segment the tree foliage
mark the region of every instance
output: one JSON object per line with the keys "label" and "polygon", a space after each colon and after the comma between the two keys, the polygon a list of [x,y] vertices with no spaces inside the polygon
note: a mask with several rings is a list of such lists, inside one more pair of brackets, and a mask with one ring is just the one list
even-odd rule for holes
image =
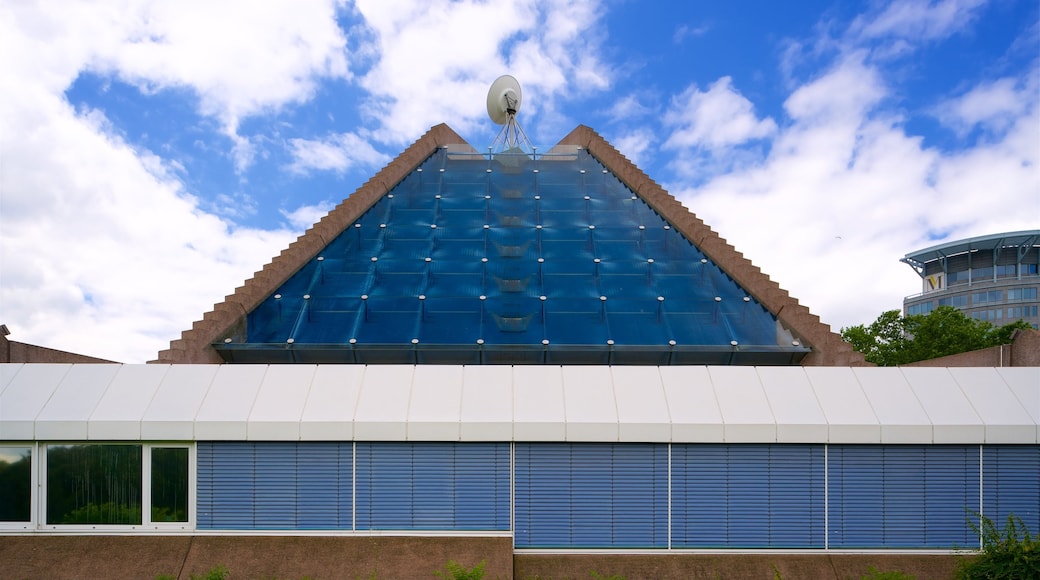
{"label": "tree foliage", "polygon": [[898,310],[886,311],[868,326],[858,325],[841,329],[841,337],[864,355],[867,361],[883,366],[895,366],[1009,343],[1012,332],[1018,329],[1030,329],[1031,325],[1021,320],[997,328],[988,322],[969,318],[958,309],[948,306],[941,306],[925,315],[902,316]]}

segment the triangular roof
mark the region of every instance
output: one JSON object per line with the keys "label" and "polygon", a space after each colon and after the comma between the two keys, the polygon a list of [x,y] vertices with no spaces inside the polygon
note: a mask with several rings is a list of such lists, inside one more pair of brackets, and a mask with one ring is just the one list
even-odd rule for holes
{"label": "triangular roof", "polygon": [[[292,341],[278,345],[267,339],[264,345],[248,345],[250,332],[255,336],[257,329],[247,329],[250,314],[281,307],[279,291],[296,276],[312,276],[304,268],[321,268],[320,257],[350,227],[362,228],[360,221],[370,208],[389,201],[386,196],[417,171],[439,150],[457,160],[469,154],[475,159],[484,159],[446,124],[435,126],[304,234],[242,286],[215,307],[159,355],[159,362],[182,363],[219,363],[231,361],[274,362],[300,359],[263,358],[293,349]],[[578,148],[633,193],[667,224],[692,244],[692,250],[718,268],[721,285],[735,288],[775,321],[776,334],[774,346],[759,348],[757,357],[745,354],[743,359],[730,357],[728,361],[746,364],[790,364],[843,366],[864,364],[862,356],[755,266],[589,127],[579,126],[550,151],[547,158],[567,152],[575,159]],[[656,350],[678,348],[688,356],[676,360],[692,363],[726,364],[716,355],[723,350],[736,353],[748,347],[734,343],[685,350],[673,342]],[[614,362],[625,365],[626,359],[587,358],[546,360],[540,362]],[[355,362],[399,362],[392,357],[382,361],[370,351],[367,358],[355,358]],[[479,359],[486,362],[526,362],[508,357]],[[496,159],[497,168],[509,173],[508,158]],[[346,359],[318,357],[319,361],[354,362]],[[457,352],[441,362],[460,362]],[[396,339],[395,348],[408,347],[408,341]],[[653,277],[652,260],[648,260],[648,276]],[[344,348],[349,348],[341,335],[336,340]],[[479,309],[483,320],[483,302]],[[543,308],[541,318],[547,318]]]}

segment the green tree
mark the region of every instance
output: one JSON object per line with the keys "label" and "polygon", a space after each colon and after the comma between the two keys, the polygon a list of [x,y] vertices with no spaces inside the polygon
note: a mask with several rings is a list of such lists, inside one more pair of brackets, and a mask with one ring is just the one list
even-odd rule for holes
{"label": "green tree", "polygon": [[948,306],[941,306],[926,315],[901,316],[898,310],[885,311],[870,326],[858,325],[841,329],[842,337],[865,356],[866,360],[881,366],[893,366],[986,348],[1008,343],[1013,330],[1032,328],[1029,324],[1021,320],[997,328],[987,322],[969,318],[958,309]]}

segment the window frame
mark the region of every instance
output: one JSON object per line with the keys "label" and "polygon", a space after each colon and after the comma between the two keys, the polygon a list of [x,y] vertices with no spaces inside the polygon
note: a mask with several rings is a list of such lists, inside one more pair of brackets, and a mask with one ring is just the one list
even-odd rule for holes
{"label": "window frame", "polygon": [[28,447],[30,451],[30,508],[28,521],[0,521],[0,530],[5,531],[30,530],[35,529],[39,520],[39,511],[35,508],[39,505],[41,488],[38,471],[40,447],[38,442],[14,441],[0,441],[0,447]]}
{"label": "window frame", "polygon": [[[196,505],[196,446],[194,442],[88,441],[48,441],[36,443],[37,457],[44,459],[37,461],[37,468],[33,470],[35,479],[33,491],[34,497],[34,528],[43,531],[59,531],[63,532],[76,531],[153,531],[171,532],[181,530],[194,530]],[[141,524],[56,524],[46,523],[47,499],[46,488],[48,463],[47,456],[48,448],[52,446],[69,446],[72,445],[141,445]],[[188,464],[188,513],[186,522],[152,522],[151,517],[151,484],[152,474],[151,457],[153,448],[186,448],[188,452],[187,460]]]}

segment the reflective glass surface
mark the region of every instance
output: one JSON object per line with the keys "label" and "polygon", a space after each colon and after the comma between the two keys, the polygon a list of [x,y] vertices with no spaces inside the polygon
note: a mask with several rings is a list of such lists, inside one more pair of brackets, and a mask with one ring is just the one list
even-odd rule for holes
{"label": "reflective glass surface", "polygon": [[215,345],[226,359],[235,362],[271,362],[645,364],[784,364],[798,360],[807,349],[794,345],[772,315],[586,151],[540,157],[464,155],[439,149],[247,316],[246,339]]}
{"label": "reflective glass surface", "polygon": [[141,524],[142,490],[142,447],[138,445],[87,445],[48,445],[47,450],[47,503],[47,524]]}
{"label": "reflective glass surface", "polygon": [[28,446],[0,446],[0,522],[28,522],[31,518],[31,470],[32,448]]}
{"label": "reflective glass surface", "polygon": [[188,470],[189,450],[185,447],[166,448],[162,447],[153,447],[151,451],[151,522],[188,522]]}

